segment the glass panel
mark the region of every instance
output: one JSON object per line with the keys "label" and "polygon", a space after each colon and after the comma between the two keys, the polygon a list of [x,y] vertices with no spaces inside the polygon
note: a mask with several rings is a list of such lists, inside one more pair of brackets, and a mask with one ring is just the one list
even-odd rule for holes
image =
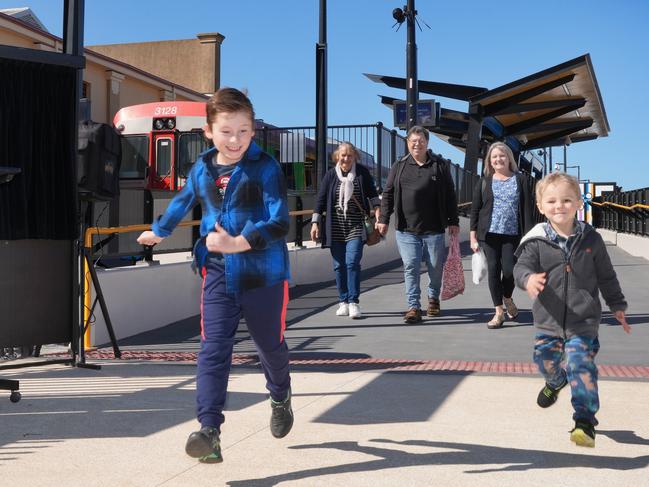
{"label": "glass panel", "polygon": [[208,147],[208,143],[202,132],[193,132],[189,133],[184,133],[180,134],[179,143],[179,148],[178,152],[179,156],[178,167],[179,172],[178,177],[182,178],[186,178],[193,164],[201,153],[205,151]]}
{"label": "glass panel", "polygon": [[129,178],[145,178],[145,170],[147,166],[148,154],[149,149],[147,136],[128,136],[121,139],[122,151],[122,157],[120,171],[120,178],[128,179]]}
{"label": "glass panel", "polygon": [[172,150],[172,142],[170,138],[159,138],[156,142],[156,168],[157,174],[161,179],[169,176],[171,172]]}

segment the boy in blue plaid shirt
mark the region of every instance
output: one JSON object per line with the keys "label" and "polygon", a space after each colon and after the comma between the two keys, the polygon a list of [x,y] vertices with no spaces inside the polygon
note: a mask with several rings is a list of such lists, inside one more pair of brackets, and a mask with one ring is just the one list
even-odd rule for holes
{"label": "boy in blue plaid shirt", "polygon": [[284,339],[285,320],[288,295],[289,261],[285,238],[288,232],[289,220],[285,180],[280,164],[251,141],[254,135],[254,109],[246,95],[236,89],[224,88],[217,91],[207,103],[207,123],[204,127],[205,136],[213,141],[215,147],[200,155],[189,174],[185,186],[173,199],[164,214],[152,225],[152,231],[143,232],[138,239],[139,244],[154,245],[169,235],[185,215],[197,204],[202,206],[201,237],[195,246],[194,265],[203,275],[201,306],[201,345],[197,365],[197,417],[202,429],[191,434],[186,443],[186,453],[204,463],[221,462],[220,434],[235,335],[241,315],[245,318],[248,330],[255,343],[271,397],[270,430],[275,438],[287,436],[294,422],[291,404],[288,348]]}

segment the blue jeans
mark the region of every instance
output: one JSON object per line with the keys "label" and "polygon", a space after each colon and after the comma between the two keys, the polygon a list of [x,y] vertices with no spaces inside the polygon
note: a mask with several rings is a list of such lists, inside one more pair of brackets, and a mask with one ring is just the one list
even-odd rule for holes
{"label": "blue jeans", "polygon": [[361,268],[360,263],[363,252],[363,241],[359,238],[345,242],[333,241],[330,249],[333,260],[333,266],[340,302],[353,303],[359,303],[360,287],[360,274]]}
{"label": "blue jeans", "polygon": [[408,308],[421,309],[420,299],[421,295],[420,284],[420,272],[422,256],[426,264],[429,278],[428,293],[428,298],[439,299],[442,280],[443,267],[446,254],[445,239],[444,233],[419,235],[407,232],[396,231],[396,240],[403,263],[405,285]]}
{"label": "blue jeans", "polygon": [[[534,360],[549,386],[556,388],[568,381],[572,395],[571,401],[574,411],[573,417],[574,421],[585,420],[594,425],[598,424],[595,415],[599,408],[598,383],[598,372],[594,360],[600,348],[598,338],[575,336],[568,339],[542,334],[535,334]],[[565,370],[561,365],[565,359]]]}

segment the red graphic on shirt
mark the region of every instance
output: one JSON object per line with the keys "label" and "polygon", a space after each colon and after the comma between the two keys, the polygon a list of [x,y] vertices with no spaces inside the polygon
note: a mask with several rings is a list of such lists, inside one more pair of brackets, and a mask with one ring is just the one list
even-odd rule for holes
{"label": "red graphic on shirt", "polygon": [[216,183],[216,185],[218,189],[221,196],[224,196],[226,189],[230,179],[230,175],[225,175],[217,178]]}

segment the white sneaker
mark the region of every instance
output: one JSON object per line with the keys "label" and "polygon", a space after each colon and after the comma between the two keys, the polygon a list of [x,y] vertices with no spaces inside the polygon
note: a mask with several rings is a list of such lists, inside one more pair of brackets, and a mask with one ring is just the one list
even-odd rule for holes
{"label": "white sneaker", "polygon": [[336,316],[348,316],[349,314],[349,307],[348,303],[344,302],[341,302],[336,312]]}
{"label": "white sneaker", "polygon": [[349,316],[353,319],[357,319],[362,317],[361,309],[360,308],[359,304],[355,303],[349,303]]}

